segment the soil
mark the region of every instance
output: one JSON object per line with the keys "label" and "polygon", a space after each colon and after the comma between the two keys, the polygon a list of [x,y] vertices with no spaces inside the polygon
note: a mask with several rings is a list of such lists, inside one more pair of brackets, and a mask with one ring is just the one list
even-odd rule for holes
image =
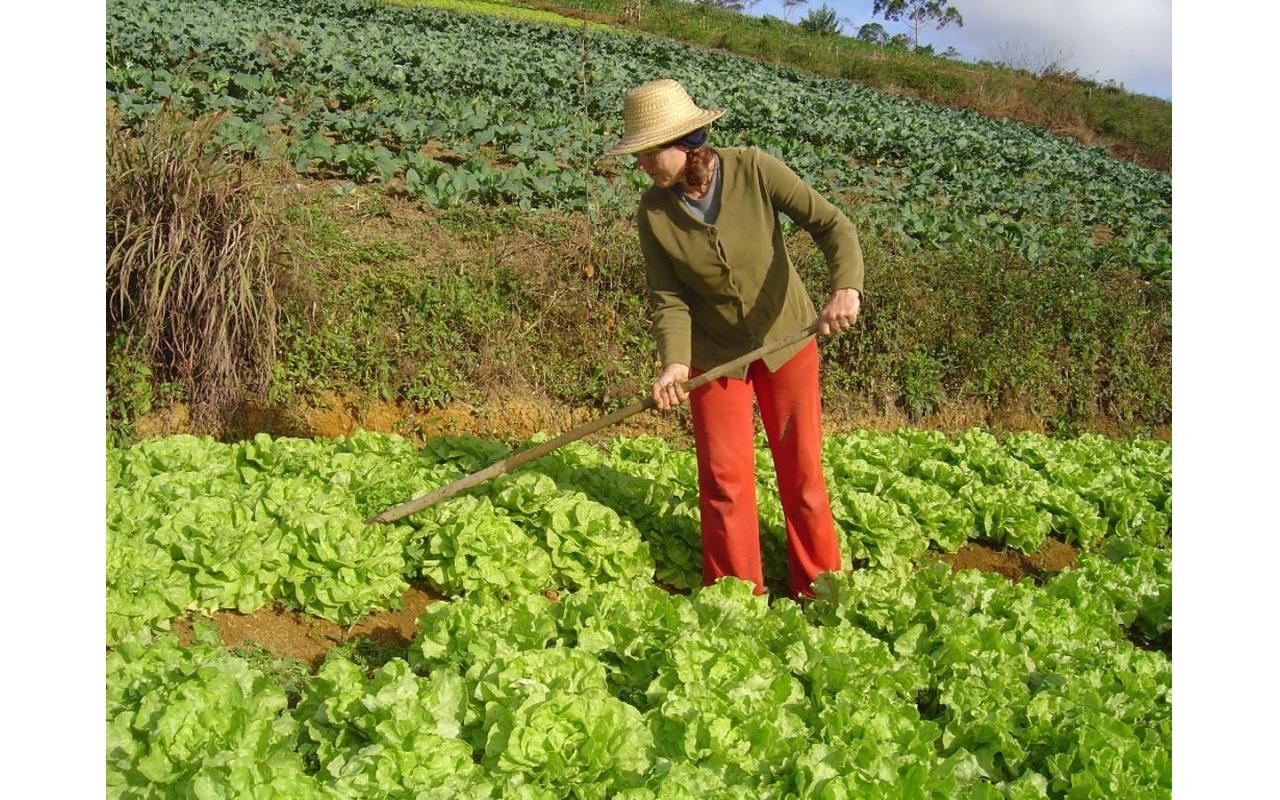
{"label": "soil", "polygon": [[[419,445],[438,435],[470,435],[510,442],[522,441],[539,432],[557,435],[605,414],[595,407],[569,409],[548,399],[495,392],[481,407],[459,402],[440,408],[420,409],[406,403],[373,400],[357,393],[322,393],[307,402],[288,407],[245,406],[239,416],[239,435],[247,439],[262,431],[276,437],[349,437],[359,430],[401,435]],[[598,443],[620,436],[657,435],[680,447],[692,447],[693,441],[686,408],[672,414],[640,413],[586,439]],[[150,412],[136,420],[135,433],[138,439],[192,432],[185,404]]]}
{"label": "soil", "polygon": [[1050,537],[1042,548],[1030,556],[1008,548],[996,549],[987,544],[974,541],[968,542],[953,554],[942,554],[938,558],[951,566],[953,574],[964,569],[975,569],[999,574],[1013,582],[1029,577],[1038,584],[1046,576],[1076,565],[1077,549],[1058,538]]}
{"label": "soil", "polygon": [[[294,406],[246,406],[241,410],[239,432],[244,439],[263,431],[273,436],[314,437],[349,437],[360,429],[403,436],[419,445],[437,435],[471,435],[511,442],[522,441],[539,432],[557,435],[605,414],[597,407],[568,408],[536,393],[519,395],[510,391],[494,390],[481,406],[458,402],[439,408],[419,408],[410,404],[373,399],[356,392],[341,393],[325,392]],[[888,434],[907,426],[958,433],[977,427],[998,430],[1046,432],[1041,418],[1013,408],[994,411],[984,407],[954,405],[915,423],[895,408],[875,413],[832,410],[824,412],[823,427],[828,435],[868,429]],[[657,436],[677,447],[693,447],[692,430],[686,405],[670,413],[640,413],[588,437],[589,442],[604,442],[616,437]],[[145,414],[135,422],[135,434],[139,439],[191,432],[187,407],[181,403]],[[1121,427],[1098,420],[1094,431],[1116,437],[1125,435]],[[1167,425],[1152,432],[1153,438],[1171,442],[1172,428]]]}
{"label": "soil", "polygon": [[[439,595],[419,587],[410,587],[401,598],[402,609],[373,613],[349,628],[324,620],[274,606],[261,609],[251,614],[243,614],[230,610],[219,611],[207,618],[219,632],[224,645],[232,647],[254,641],[277,658],[292,657],[301,660],[315,670],[332,647],[363,638],[385,648],[403,648],[410,644],[417,633],[416,620],[429,603],[443,599]],[[181,642],[188,645],[193,641],[192,626],[192,612],[175,622],[174,629]]]}

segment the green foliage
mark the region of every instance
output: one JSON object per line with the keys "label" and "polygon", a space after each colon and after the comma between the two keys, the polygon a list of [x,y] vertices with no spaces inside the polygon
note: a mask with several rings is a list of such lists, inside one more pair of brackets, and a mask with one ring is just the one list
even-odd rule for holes
{"label": "green foliage", "polygon": [[289,713],[285,694],[266,673],[220,648],[216,632],[206,628],[193,648],[182,647],[171,635],[153,639],[145,633],[118,645],[107,656],[107,796],[113,798],[164,798],[176,795],[215,798],[258,796],[270,798],[315,798],[332,796],[306,772],[296,746],[297,723]]}
{"label": "green foliage", "polygon": [[875,0],[872,10],[872,15],[882,15],[888,21],[901,21],[905,18],[911,26],[913,34],[910,44],[915,52],[928,55],[933,55],[932,45],[919,45],[919,29],[922,24],[935,22],[938,29],[954,24],[963,28],[963,17],[956,8],[943,0]]}
{"label": "green foliage", "polygon": [[[467,499],[446,509],[424,512],[424,516],[438,533],[426,541],[422,555],[424,577],[434,586],[450,594],[487,589],[501,591],[516,589],[536,591],[551,587],[551,562],[549,557],[519,525],[498,510],[486,499]],[[522,558],[512,558],[512,554],[523,554]]]}
{"label": "green foliage", "polygon": [[1100,552],[1083,556],[1078,569],[1054,577],[1045,587],[1049,594],[1075,604],[1085,613],[1095,614],[1099,623],[1133,628],[1147,643],[1163,643],[1167,653],[1172,633],[1172,595],[1171,552],[1166,548],[1145,544],[1128,538],[1118,537],[1108,542]]}
{"label": "green foliage", "polygon": [[[1171,779],[1171,447],[1156,441],[906,431],[826,437],[823,456],[843,554],[862,569],[822,576],[810,605],[759,596],[735,578],[702,589],[694,454],[651,438],[574,445],[392,527],[364,525],[367,516],[504,457],[509,446],[470,437],[432,439],[419,451],[400,438],[361,433],[345,442],[261,437],[231,445],[178,436],[107,450],[107,785],[109,797],[819,797],[901,796],[978,797],[1169,796]],[[1088,245],[1046,216],[1082,208],[1077,200],[1026,201],[1027,194],[1071,193],[1036,176],[1065,168],[1047,147],[1040,162],[1003,128],[962,132],[990,157],[993,129],[1017,166],[1014,183],[931,156],[945,127],[894,116],[894,105],[846,104],[837,97],[823,112],[891,125],[877,148],[850,147],[877,165],[814,181],[884,190],[859,221],[872,259],[885,252],[862,335],[826,341],[827,359],[859,367],[829,378],[828,389],[889,395],[919,416],[952,398],[997,398],[1018,388],[1069,428],[1100,409],[1129,418],[1167,419],[1167,287],[1144,285],[1135,269],[1159,273],[1167,229],[1138,218],[1110,244]],[[194,7],[131,2],[109,7],[109,69],[131,114],[168,95],[237,110],[220,135],[235,152],[269,153],[277,126],[291,130],[289,160],[303,170],[339,172],[354,183],[394,177],[463,235],[496,238],[517,220],[559,237],[556,219],[475,212],[474,202],[570,206],[610,183],[555,178],[587,151],[557,150],[536,138],[564,115],[509,129],[533,111],[473,97],[524,98],[528,30],[356,3],[285,4],[311,13],[301,27],[266,3],[232,2],[201,18]],[[405,244],[347,236],[319,217],[312,232],[335,291],[327,318],[290,315],[290,386],[314,374],[347,375],[431,402],[489,342],[477,333],[548,313],[516,271],[420,262]],[[407,653],[333,653],[314,678],[253,651],[228,653],[202,624],[191,647],[156,633],[182,612],[281,604],[345,623],[393,604],[412,576],[451,596],[426,608]],[[1030,553],[1053,534],[1082,547],[1079,566],[1037,585],[923,563],[976,537]],[[760,96],[727,96],[741,115],[764,97],[751,130],[810,170],[850,143],[795,136],[814,121],[787,117],[791,95],[773,90]],[[122,334],[111,342],[113,413],[123,420],[153,402],[148,369]],[[636,278],[607,262],[597,286],[641,370]],[[769,457],[756,443],[766,575],[786,575],[784,534]],[[932,210],[940,186],[960,196],[994,194],[981,236]],[[430,69],[441,40],[488,44],[492,38],[518,48]],[[563,71],[540,72],[539,108],[572,91]],[[163,61],[207,35],[201,47],[234,67]],[[1138,179],[1106,212],[1151,201],[1151,186]],[[445,141],[455,156],[440,162],[397,144]],[[625,55],[609,86],[624,87],[644,63]],[[350,25],[361,25],[361,59],[340,55]],[[810,252],[796,260],[812,282],[823,274]],[[252,36],[222,36],[237,23],[260,24]],[[422,104],[414,86],[449,87]],[[647,43],[644,59],[682,52]],[[651,584],[654,577],[692,594],[671,594]],[[362,213],[386,214],[377,192]],[[509,169],[496,158],[500,147],[520,161]],[[619,377],[595,375],[590,393]],[[972,246],[994,230],[999,246]],[[560,378],[561,360],[540,362]]]}
{"label": "green foliage", "polygon": [[[869,90],[847,81],[820,78],[750,60],[734,59],[649,37],[578,33],[570,30],[390,6],[351,5],[350,0],[292,0],[284,4],[252,0],[225,0],[233,15],[168,0],[121,0],[110,7],[108,19],[108,92],[133,124],[167,100],[196,114],[213,107],[229,110],[236,123],[223,131],[229,146],[256,149],[267,128],[282,131],[289,162],[310,174],[344,176],[358,182],[400,176],[406,193],[436,207],[481,203],[596,211],[628,217],[642,178],[596,163],[620,133],[622,97],[630,87],[673,63],[683,64],[680,78],[700,102],[730,109],[716,129],[720,144],[758,146],[779,156],[822,192],[857,202],[866,227],[893,234],[912,246],[941,247],[960,242],[1006,243],[1037,264],[1051,255],[1094,261],[1093,228],[1105,224],[1125,256],[1151,277],[1168,277],[1171,190],[1168,177],[1033,129]],[[298,46],[265,54],[253,43],[262,29]],[[426,157],[426,147],[445,149],[448,156]]]}
{"label": "green foliage", "polygon": [[[948,208],[928,201],[938,187],[919,186],[920,201],[904,200],[901,181],[864,164],[849,196],[866,200],[846,207],[859,227],[874,284],[859,333],[823,343],[831,368],[823,373],[827,404],[857,415],[895,405],[918,420],[946,407],[1015,408],[1067,435],[1094,427],[1100,417],[1126,431],[1150,430],[1171,420],[1169,291],[1141,280],[1159,265],[1163,245],[1140,244],[1140,237],[1100,240],[1035,224],[1036,236],[1059,241],[1047,247],[1025,238],[1027,227],[995,215],[956,210],[958,225],[947,221]],[[377,238],[353,238],[333,222],[337,212],[312,209],[300,213],[320,269],[311,296],[286,301],[271,400],[286,403],[320,390],[357,393],[424,406],[481,401],[493,375],[507,373],[563,403],[615,407],[651,379],[641,286],[630,266],[640,255],[626,230],[591,255],[603,279],[584,283],[572,263],[554,264],[552,273],[523,271],[510,261],[423,259],[417,249]],[[154,363],[113,346],[110,404],[113,436],[124,435],[138,414],[173,395],[153,382],[149,401],[142,376]],[[543,214],[519,215],[517,207],[453,206],[440,223],[468,235],[498,240],[504,225],[535,228]],[[463,201],[454,164],[414,154],[441,172],[427,185],[450,205]],[[824,297],[826,271],[815,248],[791,247],[815,298]],[[987,192],[966,168],[947,177],[968,201],[1019,197],[1012,191]],[[357,114],[359,127],[341,110],[323,112],[338,131],[372,125],[391,112]],[[501,111],[493,105],[472,108],[459,101],[429,125]],[[392,188],[365,187],[356,196],[369,197],[371,211]],[[883,144],[912,147],[904,126]],[[981,144],[980,132],[965,125],[959,141]],[[1025,220],[1037,214],[1024,195],[1016,215]],[[480,154],[476,174],[501,172]],[[529,159],[523,140],[507,144],[508,152]],[[276,59],[292,59],[290,47],[273,45]],[[1059,194],[1039,181],[1033,195]],[[296,142],[328,142],[324,136],[309,134]],[[618,327],[604,329],[593,321],[612,318]],[[560,238],[566,229],[547,229],[547,238]],[[812,163],[834,163],[816,151]],[[831,129],[830,119],[813,130]]]}
{"label": "green foliage", "polygon": [[798,24],[801,29],[813,34],[829,36],[833,36],[839,33],[841,25],[836,10],[824,4],[817,8],[810,9],[808,13]]}
{"label": "green foliage", "polygon": [[[1123,793],[1123,781],[1147,787],[1143,793],[1169,796],[1170,663],[1164,654],[1133,650],[1119,628],[1085,608],[1023,582],[1012,586],[996,576],[968,571],[947,579],[945,566],[939,565],[906,578],[870,573],[826,577],[817,588],[821,601],[810,611],[826,625],[854,625],[891,644],[898,656],[928,677],[920,683],[920,707],[941,729],[942,754],[972,754],[978,774],[997,780],[1035,782],[1041,789],[1030,796],[1060,796],[1073,787],[1103,787]],[[1092,762],[1067,752],[1088,742],[1106,743],[1107,757]],[[1109,708],[1101,698],[1113,697]],[[1034,738],[1022,733],[1034,728]]]}
{"label": "green foliage", "polygon": [[[878,242],[863,242],[869,271],[867,297],[856,333],[823,341],[824,403],[833,408],[854,398],[885,398],[917,420],[945,407],[1016,408],[1059,427],[1065,435],[1077,433],[1100,416],[1129,425],[1159,426],[1172,420],[1170,292],[1166,287],[1146,284],[1117,256],[1109,256],[1094,273],[1085,273],[1076,261],[1052,259],[1038,268],[1011,254],[977,248],[954,248],[943,253],[897,253]],[[794,247],[795,262],[813,298],[826,297],[828,274],[819,250]]]}
{"label": "green foliage", "polygon": [[[750,584],[730,577],[682,596],[653,586],[648,575],[608,571],[616,545],[596,537],[572,549],[600,581],[552,580],[565,590],[552,597],[510,585],[475,589],[426,606],[408,652],[377,659],[333,651],[313,677],[256,650],[224,651],[212,627],[199,622],[190,647],[149,630],[163,618],[139,619],[107,652],[107,784],[110,797],[191,796],[368,797],[685,797],[695,792],[727,797],[882,796],[910,787],[923,796],[1034,797],[1102,793],[1169,796],[1171,728],[1171,574],[1168,535],[1151,542],[1130,511],[1142,505],[1169,512],[1170,450],[1162,443],[1085,437],[1063,441],[1023,433],[1000,441],[979,430],[958,437],[906,430],[828,438],[824,460],[843,535],[867,550],[867,568],[821,575],[812,604],[755,595]],[[343,509],[366,511],[503,456],[501,444],[466,438],[438,438],[418,453],[396,438],[362,433],[346,443],[259,438],[240,449],[181,436],[108,453],[109,553],[145,548],[146,536],[121,537],[117,510],[127,504],[141,531],[157,531],[212,499],[256,536],[248,511],[284,494],[346,522]],[[509,570],[529,561],[529,547],[546,548],[605,518],[613,536],[625,542],[632,523],[654,545],[664,496],[690,490],[685,462],[657,439],[617,440],[607,450],[576,443],[497,484],[439,504],[484,526],[516,525],[533,545],[504,553]],[[1067,521],[1037,495],[1047,485],[1077,497],[1125,495],[1131,506],[1112,518],[1105,502],[1079,507],[1102,522],[1103,541],[1042,587],[982,573],[911,564],[930,539],[947,549],[980,532],[982,518],[1017,495],[1061,531]],[[200,548],[170,571],[203,570],[208,597],[243,598],[240,552]],[[361,545],[352,541],[333,554],[301,539],[285,539],[277,549],[325,575],[321,557],[351,558]],[[164,579],[160,571],[122,595],[117,572],[134,565],[108,558],[108,614]],[[460,538],[445,524],[423,529],[414,517],[412,538]],[[558,502],[592,513],[557,531]],[[893,526],[911,531],[910,548],[894,553]],[[1006,515],[1009,540],[1025,533],[1017,516]],[[353,602],[365,611],[377,605],[372,592]],[[1004,489],[994,501],[971,489]],[[1137,649],[1132,642],[1159,644],[1166,652]],[[325,505],[327,491],[345,497],[338,506]],[[869,519],[866,537],[847,526]],[[359,536],[377,539],[374,527],[360,525]]]}
{"label": "green foliage", "polygon": [[485,0],[388,0],[391,2],[408,6],[423,6],[465,13],[493,15],[529,22],[558,24],[580,28],[584,26],[592,30],[608,30],[607,26],[597,23],[560,15],[546,10],[535,10],[500,0],[493,2]]}
{"label": "green foliage", "polygon": [[456,737],[471,710],[460,677],[441,671],[424,680],[415,675],[403,660],[393,660],[377,670],[370,681],[356,665],[342,658],[331,658],[324,664],[297,709],[296,715],[306,734],[298,749],[322,765],[317,777],[333,787],[339,797],[401,797],[405,791],[444,798],[487,798],[493,792],[471,757],[471,749]]}
{"label": "green foliage", "polygon": [[856,36],[858,40],[877,45],[885,45],[888,41],[888,35],[884,27],[879,23],[871,22],[860,26]]}
{"label": "green foliage", "polygon": [[[342,218],[342,200],[336,196],[320,199],[300,211],[308,243],[319,267],[313,277],[315,297],[291,303],[281,331],[282,347],[275,371],[273,400],[284,404],[320,391],[350,392],[427,407],[455,401],[481,404],[495,382],[544,387],[553,401],[579,406],[604,401],[616,407],[628,401],[651,369],[643,304],[642,276],[623,266],[637,243],[617,232],[603,232],[594,239],[596,279],[584,281],[579,253],[567,244],[571,230],[564,217],[514,209],[456,208],[421,223],[421,232],[393,240],[351,234],[352,220]],[[462,256],[442,260],[437,254],[441,228],[461,241]],[[544,267],[534,265],[524,254],[537,247],[554,253]],[[376,207],[383,193],[361,188],[359,203]],[[514,229],[537,238],[502,246]]]}
{"label": "green foliage", "polygon": [[235,608],[247,614],[273,601],[345,624],[374,608],[395,604],[405,587],[403,549],[408,527],[379,527],[374,536],[366,535],[360,514],[346,495],[349,486],[375,488],[383,477],[341,468],[367,454],[379,462],[398,460],[402,475],[421,487],[413,452],[405,447],[364,440],[343,446],[347,455],[325,465],[334,454],[319,444],[297,440],[272,447],[267,436],[230,446],[184,435],[148,441],[123,451],[109,450],[108,538],[107,542],[108,642],[119,641],[137,629],[168,621],[184,611]]}
{"label": "green foliage", "polygon": [[[399,438],[361,432],[350,440],[328,442],[266,437],[228,445],[183,435],[108,451],[107,630],[110,644],[188,612],[234,608],[246,614],[275,602],[347,625],[372,609],[395,606],[411,576],[448,595],[509,597],[526,593],[658,580],[683,589],[701,585],[696,464],[691,451],[673,449],[656,439],[618,440],[605,452],[580,442],[567,446],[524,469],[418,513],[399,526],[368,526],[363,519],[502,458],[509,452],[499,444],[471,438],[437,438],[419,453]],[[1129,445],[1092,436],[1063,442],[1027,434],[1004,441],[976,429],[956,438],[913,433],[832,435],[824,444],[832,511],[847,560],[879,569],[906,573],[930,546],[951,552],[975,537],[1032,554],[1052,531],[1089,551],[1116,537],[1166,549],[1171,524],[1169,450],[1139,441]],[[765,573],[777,580],[786,575],[785,534],[770,463],[760,442],[758,486],[764,523]],[[428,658],[449,651],[444,641]]]}
{"label": "green foliage", "polygon": [[956,8],[943,0],[873,0],[872,15],[882,15],[888,21],[899,21],[905,18],[915,23],[935,21],[940,28],[953,23],[963,28],[963,17]]}
{"label": "green foliage", "polygon": [[[622,226],[598,229],[591,258],[598,276],[584,280],[577,251],[568,243],[573,220],[557,215],[506,209],[456,209],[413,225],[422,227],[391,239],[357,233],[363,226],[341,216],[350,198],[322,198],[298,212],[318,269],[311,276],[315,296],[286,304],[272,398],[286,404],[321,391],[359,394],[427,407],[458,401],[480,405],[495,382],[536,387],[552,402],[614,410],[643,393],[654,376],[641,273],[633,268],[641,257],[633,232]],[[927,423],[952,408],[1013,409],[1068,435],[1097,427],[1101,419],[1125,432],[1148,432],[1171,421],[1171,318],[1168,288],[1144,283],[1118,254],[1109,254],[1090,280],[1076,260],[1053,259],[1037,267],[1008,252],[971,247],[903,252],[864,234],[869,290],[857,331],[822,341],[824,407],[846,415],[880,412],[884,403]],[[439,258],[440,228],[465,243],[502,241],[508,230],[550,255],[537,269],[525,263],[517,247],[490,247],[458,257]],[[802,234],[787,245],[814,301],[827,296],[828,272],[819,250]],[[113,391],[147,366],[123,348],[110,350]],[[361,188],[357,214],[374,213],[385,195]],[[113,411],[112,427],[124,429],[141,400]],[[158,408],[170,394],[163,386],[153,389]]]}
{"label": "green foliage", "polygon": [[156,381],[141,336],[122,332],[112,337],[108,344],[106,378],[107,397],[106,412],[108,446],[125,447],[134,441],[134,423],[140,417],[180,395],[180,387]]}
{"label": "green foliage", "polygon": [[908,355],[902,365],[901,383],[906,406],[913,418],[918,418],[938,408],[946,400],[942,386],[942,366],[925,353],[915,352]]}
{"label": "green foliage", "polygon": [[904,33],[899,33],[889,37],[886,46],[892,49],[900,51],[905,51],[912,50],[912,41],[910,36]]}
{"label": "green foliage", "polygon": [[[853,36],[816,39],[767,15],[761,18],[709,8],[679,0],[647,0],[648,11],[639,21],[639,27],[651,33],[684,42],[785,65],[816,74],[853,79],[870,87],[911,95],[941,105],[972,109],[996,117],[1005,117],[1052,130],[1070,126],[1088,129],[1110,146],[1114,155],[1168,171],[1171,161],[1172,103],[1160,98],[1126,92],[1113,82],[1104,85],[1077,75],[1065,75],[1053,80],[1041,80],[1029,73],[988,61],[953,64],[945,51],[940,58],[914,52],[912,35],[895,34],[889,51]],[[556,9],[579,9],[606,15],[619,15],[620,3],[616,0],[555,0]],[[546,7],[546,0],[513,0],[532,7]]]}
{"label": "green foliage", "polygon": [[[611,696],[601,686],[587,690],[559,689],[552,684],[546,690],[529,692],[527,696],[502,704],[493,700],[485,706],[488,731],[483,764],[492,773],[506,777],[509,786],[536,786],[552,797],[558,788],[573,787],[571,797],[606,797],[641,785],[652,763],[652,740],[637,709]],[[545,652],[544,658],[532,659],[521,676],[543,675],[537,668],[552,651]]]}

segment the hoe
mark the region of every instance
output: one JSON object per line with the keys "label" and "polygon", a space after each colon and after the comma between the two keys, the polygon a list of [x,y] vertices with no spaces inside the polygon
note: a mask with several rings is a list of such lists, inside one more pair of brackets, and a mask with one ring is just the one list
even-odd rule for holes
{"label": "hoe", "polygon": [[[481,470],[427,494],[394,507],[366,520],[370,523],[391,523],[502,474],[512,471],[565,445],[656,406],[654,399],[650,396],[638,402],[593,421],[581,425],[553,439],[506,458]],[[808,327],[788,337],[761,347],[700,375],[682,384],[682,388],[688,392],[717,379],[766,355],[814,336],[818,332],[819,320],[815,319]]]}

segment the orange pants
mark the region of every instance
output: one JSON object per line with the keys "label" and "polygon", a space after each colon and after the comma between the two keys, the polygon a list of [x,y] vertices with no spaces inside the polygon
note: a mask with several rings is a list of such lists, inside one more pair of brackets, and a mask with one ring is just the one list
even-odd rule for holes
{"label": "orange pants", "polygon": [[[841,569],[841,559],[822,468],[821,455],[821,402],[818,378],[818,347],[812,342],[772,374],[761,360],[751,363],[745,380],[723,377],[693,391],[689,396],[697,453],[704,575],[705,586],[723,576],[733,576],[756,583],[756,594],[764,592],[756,499],[753,395],[758,404],[774,462],[786,526],[791,596],[813,596],[811,585],[819,573]],[[691,378],[701,374],[701,370],[690,369]]]}

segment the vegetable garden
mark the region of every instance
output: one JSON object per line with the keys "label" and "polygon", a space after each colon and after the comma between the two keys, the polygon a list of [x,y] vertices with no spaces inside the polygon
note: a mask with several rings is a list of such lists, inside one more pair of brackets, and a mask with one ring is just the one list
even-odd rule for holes
{"label": "vegetable garden", "polygon": [[[824,575],[803,605],[785,598],[786,537],[768,450],[759,442],[756,471],[767,595],[734,578],[702,587],[695,454],[650,436],[575,444],[392,525],[367,525],[367,517],[482,468],[510,453],[496,440],[444,435],[418,445],[397,436],[361,432],[345,440],[256,437],[231,443],[178,434],[107,449],[107,788],[109,797],[544,798],[1017,798],[1168,797],[1171,792],[1171,445],[1153,440],[906,430],[828,435],[823,460],[846,571]],[[658,73],[681,79],[701,105],[727,107],[715,141],[771,150],[869,230],[912,248],[988,245],[1087,269],[1120,262],[1166,282],[1170,266],[1170,178],[1034,129],[648,37],[525,24],[353,0],[111,0],[107,28],[107,93],[127,125],[139,125],[165,105],[190,116],[225,111],[216,139],[246,158],[285,159],[299,175],[386,186],[434,209],[483,204],[627,216],[642,176],[599,157],[618,134],[623,92]],[[440,597],[418,616],[412,640],[372,664],[335,649],[313,670],[230,650],[203,616],[272,609],[351,627],[397,605],[411,585]],[[1015,581],[947,562],[972,543],[1030,556],[1069,545],[1076,562]]]}
{"label": "vegetable garden", "polygon": [[301,174],[345,177],[355,182],[396,180],[408,195],[434,208],[479,203],[626,213],[644,178],[632,170],[619,171],[600,156],[620,133],[622,97],[627,89],[660,73],[680,80],[702,106],[729,110],[715,128],[719,145],[756,145],[779,156],[822,193],[842,199],[862,230],[895,232],[908,246],[936,247],[972,241],[1007,245],[1034,262],[1063,252],[1087,265],[1113,257],[1141,267],[1149,278],[1168,278],[1171,265],[1171,184],[1169,175],[1127,163],[1038,129],[883,94],[857,85],[642,36],[590,32],[352,0],[231,0],[197,4],[165,0],[114,0],[108,5],[108,94],[128,121],[141,122],[166,102],[192,114],[226,110],[223,140],[241,152],[288,159]]}
{"label": "vegetable garden", "polygon": [[[893,435],[862,433],[828,437],[825,453],[833,510],[851,572],[824,575],[811,604],[753,596],[749,584],[732,579],[701,589],[694,454],[648,437],[572,446],[389,527],[365,525],[366,516],[480,468],[507,452],[493,440],[442,437],[419,449],[399,437],[361,433],[347,440],[256,439],[229,444],[179,435],[108,451],[108,779],[110,796],[259,796],[396,797],[1095,797],[1169,794],[1171,777],[1170,448],[1161,442],[1012,435],[1002,442],[979,430],[956,436],[905,430]],[[395,604],[410,580],[449,598],[426,606],[408,650],[370,672],[334,653],[293,697],[261,667],[224,649],[210,628],[189,648],[179,644],[170,623],[189,609],[252,611],[273,603],[345,624]],[[1033,553],[1048,536],[1059,537],[1081,549],[1077,568],[1016,582],[971,569],[953,574],[936,557],[974,539]],[[766,448],[760,447],[759,480],[766,576],[785,577],[785,540]]]}

